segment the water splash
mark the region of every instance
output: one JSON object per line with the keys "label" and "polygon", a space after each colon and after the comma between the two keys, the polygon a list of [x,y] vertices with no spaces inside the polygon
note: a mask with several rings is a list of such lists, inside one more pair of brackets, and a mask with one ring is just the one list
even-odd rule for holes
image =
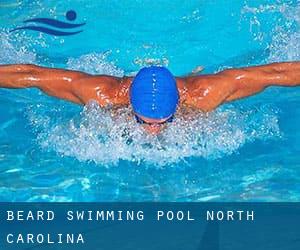
{"label": "water splash", "polygon": [[80,115],[69,119],[55,121],[53,117],[64,116],[60,111],[54,110],[47,116],[40,116],[40,107],[31,107],[28,112],[28,117],[36,131],[38,144],[46,150],[54,151],[61,155],[74,157],[81,161],[92,161],[105,166],[116,165],[121,160],[162,166],[169,165],[183,161],[189,157],[203,157],[207,159],[214,159],[235,153],[246,143],[256,140],[264,140],[280,137],[277,113],[271,109],[260,111],[249,110],[245,111],[237,110],[232,107],[206,114],[194,111],[181,109],[174,122],[167,125],[163,132],[157,136],[150,135],[138,124],[132,118],[132,111],[128,108],[115,109],[109,108],[104,109],[99,107],[95,101],[86,105]]}
{"label": "water splash", "polygon": [[282,9],[281,13],[287,19],[286,27],[276,26],[274,27],[272,41],[269,47],[270,51],[270,55],[268,61],[270,62],[283,61],[287,61],[300,60],[300,6],[295,7],[287,7]]}
{"label": "water splash", "polygon": [[18,35],[12,36],[7,33],[9,32],[1,31],[0,32],[0,64],[4,64],[23,63],[35,63],[36,61],[36,54],[28,49],[26,46],[19,42],[18,41],[19,36]]}
{"label": "water splash", "polygon": [[[110,108],[102,109],[95,103],[91,101],[79,115],[71,114],[61,110],[41,104],[30,108],[27,115],[33,129],[37,136],[37,141],[41,147],[48,151],[54,151],[60,155],[74,157],[81,161],[92,161],[106,166],[118,164],[121,160],[159,165],[169,165],[183,161],[187,158],[194,157],[202,157],[208,159],[214,159],[235,153],[245,144],[257,140],[275,139],[281,136],[278,124],[278,117],[276,111],[269,109],[260,111],[252,110],[242,111],[233,107],[220,109],[207,115],[194,111],[180,110],[173,124],[168,124],[164,131],[158,136],[152,136],[148,134],[133,120],[130,108],[125,108],[114,110]],[[105,53],[92,53],[83,55],[78,58],[70,58],[67,63],[67,68],[95,74],[105,74],[117,76],[124,76],[124,71],[108,60],[109,51]],[[1,51],[6,46],[8,54],[1,53],[1,63],[6,63],[22,62],[31,63],[36,61],[36,56],[34,52],[30,52],[24,47],[13,46],[8,37],[1,36]],[[280,7],[277,11],[283,11]],[[268,9],[260,11],[270,11]]]}
{"label": "water splash", "polygon": [[139,58],[135,58],[133,62],[137,65],[141,67],[144,67],[152,65],[163,66],[167,67],[169,63],[169,60],[166,58],[165,57],[161,58],[141,58],[137,57]]}
{"label": "water splash", "polygon": [[124,76],[124,71],[116,66],[115,66],[113,62],[109,62],[107,58],[109,56],[110,52],[111,51],[106,51],[108,52],[100,53],[92,53],[80,56],[79,58],[70,58],[67,63],[67,66],[69,69],[82,71],[93,74],[103,74],[116,76],[120,77]]}
{"label": "water splash", "polygon": [[[262,41],[267,38],[271,36],[271,40],[268,46],[269,52],[269,56],[266,61],[268,63],[282,61],[291,61],[300,59],[300,6],[291,6],[283,2],[279,2],[271,5],[260,5],[256,7],[252,7],[247,5],[243,8],[241,14],[243,15],[247,14],[251,14],[250,21],[250,31],[253,35],[255,40]],[[278,19],[279,22],[271,30],[267,29],[269,34],[265,34],[262,30],[262,25],[267,25],[267,23],[262,20],[262,14],[272,13],[279,14],[281,18]]]}
{"label": "water splash", "polygon": [[289,6],[286,4],[280,4],[282,5],[276,4],[270,4],[262,5],[262,4],[257,7],[253,7],[246,5],[244,6],[242,10],[242,14],[247,13],[251,13],[255,15],[266,12],[281,12],[285,11],[285,9]]}

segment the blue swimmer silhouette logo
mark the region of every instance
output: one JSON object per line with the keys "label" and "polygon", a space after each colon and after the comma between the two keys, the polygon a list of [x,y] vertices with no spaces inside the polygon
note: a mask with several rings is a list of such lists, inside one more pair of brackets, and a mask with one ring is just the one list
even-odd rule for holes
{"label": "blue swimmer silhouette logo", "polygon": [[[69,23],[75,21],[77,17],[77,13],[73,10],[68,10],[65,15],[66,19],[70,22],[65,22],[54,19],[48,18],[38,18],[28,19],[22,22],[35,25],[28,25],[20,27],[17,27],[9,32],[13,32],[19,30],[31,30],[45,33],[50,35],[59,36],[65,36],[74,35],[79,33],[83,31],[84,30],[79,30],[75,31],[73,30],[85,25],[85,23],[81,23],[77,24],[73,23]],[[40,24],[49,26],[51,27],[45,27],[40,25]]]}

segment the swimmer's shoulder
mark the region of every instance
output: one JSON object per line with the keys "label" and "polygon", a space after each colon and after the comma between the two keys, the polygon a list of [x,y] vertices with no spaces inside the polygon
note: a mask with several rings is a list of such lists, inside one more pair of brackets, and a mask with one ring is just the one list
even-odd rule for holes
{"label": "swimmer's shoulder", "polygon": [[128,76],[123,78],[105,75],[89,75],[76,81],[73,85],[73,90],[76,94],[82,101],[83,105],[84,104],[91,100],[96,100],[100,106],[115,105],[122,105],[128,104],[129,99],[128,96],[128,92],[131,80]]}
{"label": "swimmer's shoulder", "polygon": [[205,92],[213,83],[214,82],[208,80],[210,79],[205,75],[200,75],[202,76],[196,76],[180,77],[176,77],[176,81],[180,96],[180,100],[181,104],[183,104],[193,106],[194,101],[195,97],[196,93],[198,96],[199,92]]}
{"label": "swimmer's shoulder", "polygon": [[208,112],[213,110],[225,101],[228,96],[234,91],[234,84],[232,84],[232,77],[228,76],[225,74],[211,74],[207,75],[195,76],[184,77],[186,78],[177,79],[178,88],[180,93],[181,103],[187,106],[194,108],[199,109],[205,112]]}

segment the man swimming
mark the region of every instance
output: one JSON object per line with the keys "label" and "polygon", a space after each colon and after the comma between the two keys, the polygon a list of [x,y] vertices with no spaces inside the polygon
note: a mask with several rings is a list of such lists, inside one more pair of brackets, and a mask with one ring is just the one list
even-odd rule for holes
{"label": "man swimming", "polygon": [[168,69],[164,67],[154,66],[142,68],[135,77],[117,77],[102,75],[92,75],[81,72],[68,70],[48,68],[28,64],[6,65],[0,65],[0,88],[38,88],[49,95],[80,104],[85,104],[91,100],[95,100],[103,107],[110,104],[119,106],[124,105],[131,105],[137,122],[141,123],[147,131],[153,134],[157,134],[166,122],[171,122],[179,104],[206,112],[211,111],[223,103],[250,96],[263,90],[269,86],[296,86],[300,84],[300,62],[286,62],[236,69],[228,69],[215,74],[181,77],[174,78]]}

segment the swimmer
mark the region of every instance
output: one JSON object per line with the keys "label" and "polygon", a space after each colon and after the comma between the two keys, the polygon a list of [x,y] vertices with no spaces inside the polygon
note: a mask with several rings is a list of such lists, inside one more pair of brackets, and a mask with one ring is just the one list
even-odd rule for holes
{"label": "swimmer", "polygon": [[151,134],[158,134],[167,122],[172,122],[178,106],[181,105],[206,112],[212,111],[221,104],[253,95],[260,92],[269,86],[296,86],[300,84],[300,62],[284,62],[258,66],[234,69],[228,69],[215,74],[199,75],[192,75],[185,77],[174,77],[166,67],[154,66],[142,68],[135,77],[116,77],[104,75],[93,75],[77,71],[49,68],[26,64],[8,65],[0,65],[0,88],[37,88],[49,95],[83,105],[92,100],[96,100],[100,106],[113,105],[119,106],[126,105],[131,105],[135,119]]}

